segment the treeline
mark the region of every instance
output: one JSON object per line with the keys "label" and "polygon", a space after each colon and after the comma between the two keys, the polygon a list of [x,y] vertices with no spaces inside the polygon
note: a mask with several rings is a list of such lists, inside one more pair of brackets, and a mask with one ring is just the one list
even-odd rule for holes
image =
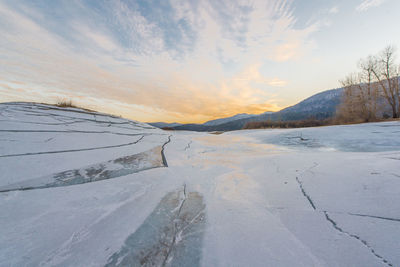
{"label": "treeline", "polygon": [[400,105],[399,80],[400,66],[396,61],[396,49],[392,46],[388,46],[378,54],[369,56],[359,61],[358,66],[358,72],[349,74],[346,78],[341,81],[344,90],[341,104],[337,107],[336,117],[337,121],[344,123],[349,122],[365,122],[376,121],[386,117],[399,118],[400,114]]}
{"label": "treeline", "polygon": [[163,127],[160,129],[164,130],[169,131],[173,131],[176,130],[172,127]]}
{"label": "treeline", "polygon": [[253,129],[274,128],[295,128],[312,127],[325,126],[334,124],[334,120],[330,119],[321,120],[315,119],[305,119],[307,120],[285,121],[257,121],[249,122],[242,128],[245,129]]}

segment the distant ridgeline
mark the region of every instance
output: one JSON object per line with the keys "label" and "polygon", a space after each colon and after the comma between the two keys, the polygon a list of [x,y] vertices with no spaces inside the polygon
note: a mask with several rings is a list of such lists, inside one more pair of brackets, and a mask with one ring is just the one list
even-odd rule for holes
{"label": "distant ridgeline", "polygon": [[241,130],[248,122],[267,121],[291,121],[311,119],[322,120],[332,118],[335,114],[337,106],[340,104],[343,91],[343,89],[339,88],[326,91],[316,94],[308,98],[293,106],[289,107],[277,112],[267,112],[259,115],[243,114],[239,114],[232,117],[210,121],[203,124],[195,124],[171,125],[160,123],[149,123],[150,125],[161,128],[166,127],[170,129],[179,130],[202,131],[222,131]]}

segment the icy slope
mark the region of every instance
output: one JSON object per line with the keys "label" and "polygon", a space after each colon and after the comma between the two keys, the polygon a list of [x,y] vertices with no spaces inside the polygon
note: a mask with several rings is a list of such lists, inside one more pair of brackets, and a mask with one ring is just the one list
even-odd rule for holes
{"label": "icy slope", "polygon": [[[114,172],[113,176],[121,176],[114,173],[119,169],[130,169],[132,172],[162,165],[161,150],[162,145],[168,140],[167,134],[146,124],[94,112],[71,108],[64,109],[47,105],[23,103],[0,104],[0,147],[0,167],[3,177],[0,181],[0,191],[8,190],[18,187],[22,189],[32,187],[43,187],[47,184],[53,184],[80,183],[77,178],[73,181],[65,181],[73,173],[81,175],[82,181],[102,178],[107,178],[107,172]],[[144,156],[145,160],[141,160]]]}
{"label": "icy slope", "polygon": [[400,266],[400,154],[396,132],[400,124],[397,122],[289,130],[266,130],[240,131],[219,135],[185,132],[165,132],[143,124],[101,114],[59,109],[47,106],[27,104],[1,104],[0,185],[4,189],[0,197],[0,266],[252,266]]}

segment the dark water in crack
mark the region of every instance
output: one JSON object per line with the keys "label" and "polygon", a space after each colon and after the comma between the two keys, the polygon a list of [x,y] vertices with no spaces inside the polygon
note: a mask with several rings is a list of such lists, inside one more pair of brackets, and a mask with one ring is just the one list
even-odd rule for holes
{"label": "dark water in crack", "polygon": [[122,248],[111,256],[106,266],[200,266],[203,237],[205,229],[205,206],[203,202],[203,198],[199,193],[195,192],[186,193],[184,189],[182,190],[169,193],[163,198],[155,209],[138,229],[126,239]]}

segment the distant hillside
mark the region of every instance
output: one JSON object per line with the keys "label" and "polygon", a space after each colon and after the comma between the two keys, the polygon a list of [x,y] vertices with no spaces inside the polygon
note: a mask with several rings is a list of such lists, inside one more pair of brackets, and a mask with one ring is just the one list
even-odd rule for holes
{"label": "distant hillside", "polygon": [[231,121],[235,121],[235,120],[251,118],[252,117],[256,116],[258,115],[251,114],[241,113],[243,114],[238,114],[231,117],[224,118],[213,120],[211,120],[203,124],[205,126],[214,126],[230,122]]}
{"label": "distant hillside", "polygon": [[265,116],[265,118],[270,118],[273,120],[280,120],[284,121],[291,120],[299,120],[311,118],[319,119],[323,119],[331,117],[335,115],[336,108],[340,103],[343,91],[343,88],[339,88],[325,91],[314,95],[304,100],[293,106],[284,109],[278,112]]}
{"label": "distant hillside", "polygon": [[[204,131],[225,131],[238,130],[243,128],[247,122],[268,120],[275,121],[285,121],[302,120],[311,118],[318,119],[324,119],[332,117],[335,115],[336,108],[340,102],[343,91],[343,89],[339,88],[325,91],[314,95],[304,100],[293,106],[289,107],[277,112],[268,112],[258,115],[244,114],[249,116],[241,118],[238,115],[244,115],[241,114],[228,118],[226,122],[224,119],[215,120],[210,122],[224,122],[225,123],[215,124],[185,124],[174,127],[173,128],[177,130]],[[231,120],[236,117],[240,119]]]}
{"label": "distant hillside", "polygon": [[153,123],[146,123],[148,124],[155,127],[159,128],[172,127],[176,127],[182,125],[182,124],[174,122],[175,123],[169,123],[159,122],[155,122]]}

